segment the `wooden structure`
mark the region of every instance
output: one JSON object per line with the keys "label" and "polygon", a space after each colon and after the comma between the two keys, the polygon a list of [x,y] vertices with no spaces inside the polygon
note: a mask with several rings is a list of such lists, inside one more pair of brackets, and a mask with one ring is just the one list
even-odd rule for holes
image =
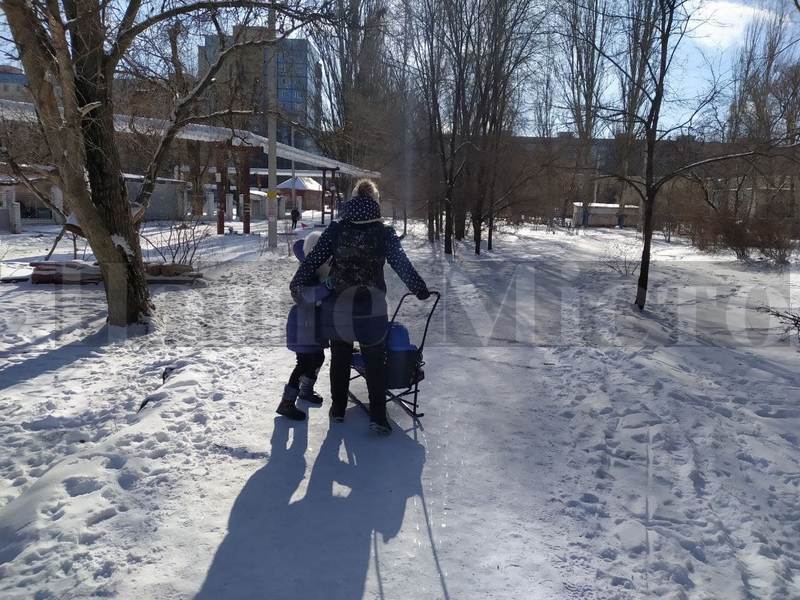
{"label": "wooden structure", "polygon": [[[102,283],[102,276],[100,267],[95,263],[79,260],[69,261],[36,261],[29,263],[34,269],[30,277],[31,282],[37,284],[52,284],[61,285],[74,284],[81,285]],[[193,270],[190,265],[175,264],[145,263],[146,279],[148,283],[191,284],[203,277],[201,273]]]}

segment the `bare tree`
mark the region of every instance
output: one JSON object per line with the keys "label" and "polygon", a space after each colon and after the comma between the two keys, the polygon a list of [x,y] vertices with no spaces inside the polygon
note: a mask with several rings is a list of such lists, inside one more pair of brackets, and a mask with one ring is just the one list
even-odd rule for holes
{"label": "bare tree", "polygon": [[557,29],[562,32],[562,46],[563,58],[561,80],[565,104],[578,138],[578,146],[575,162],[578,179],[578,194],[584,205],[584,214],[588,214],[586,203],[588,195],[585,183],[592,165],[591,153],[592,143],[601,124],[602,97],[605,91],[607,70],[607,58],[611,29],[611,20],[608,16],[608,3],[604,0],[589,0],[585,2],[571,2],[563,5],[557,16]]}
{"label": "bare tree", "polygon": [[[246,6],[249,14],[274,8],[289,22],[315,20],[324,14],[326,7],[293,0],[287,3],[260,2],[256,0],[194,0],[156,3],[145,0],[133,0],[124,7],[95,0],[59,1],[53,0],[3,0],[0,4],[26,74],[36,110],[40,131],[50,151],[49,162],[56,167],[58,180],[69,208],[75,213],[100,265],[108,303],[108,322],[113,325],[125,325],[142,321],[152,310],[147,288],[139,240],[131,218],[115,131],[113,93],[116,70],[139,36],[164,23],[199,14],[212,15]],[[172,122],[156,152],[142,189],[146,199],[160,164],[176,132],[188,116],[183,108],[210,84],[198,82],[186,102],[176,104]]]}
{"label": "bare tree", "polygon": [[496,210],[503,204],[499,197],[507,198],[523,173],[511,174],[507,168],[503,170],[503,178],[499,177],[501,160],[513,165],[506,151],[507,143],[519,118],[518,113],[527,73],[524,67],[531,61],[535,46],[534,42],[539,22],[534,11],[535,3],[525,0],[513,2],[500,0],[488,4],[482,16],[478,31],[481,35],[477,42],[470,77],[474,81],[475,107],[471,114],[465,112],[465,118],[469,117],[468,143],[465,150],[465,188],[473,200],[469,204],[475,254],[480,254],[483,224],[492,220]]}
{"label": "bare tree", "polygon": [[747,27],[744,42],[738,53],[734,68],[733,84],[725,139],[734,142],[744,139],[768,141],[776,138],[782,124],[782,116],[776,103],[775,94],[783,65],[792,62],[794,44],[790,44],[787,35],[786,14],[781,11],[756,17]]}
{"label": "bare tree", "polygon": [[[642,0],[643,5],[636,18],[622,17],[622,35],[629,40],[639,40],[641,58],[646,75],[641,80],[637,71],[632,72],[631,62],[612,55],[593,42],[593,47],[602,53],[618,75],[638,89],[643,98],[641,102],[641,114],[633,114],[632,110],[623,113],[637,121],[642,135],[645,154],[642,182],[619,172],[614,173],[615,177],[629,183],[640,197],[642,205],[642,215],[643,249],[635,303],[641,311],[645,306],[649,277],[650,258],[654,225],[654,206],[659,190],[668,181],[677,175],[677,171],[661,177],[657,170],[657,155],[662,141],[667,132],[661,125],[661,115],[668,90],[668,83],[677,50],[687,34],[690,20],[687,0]],[[631,33],[630,28],[638,28],[638,33]]]}
{"label": "bare tree", "polygon": [[541,21],[537,3],[530,1],[446,0],[442,2],[420,0],[413,5],[413,36],[412,55],[420,94],[427,113],[429,155],[435,156],[440,168],[440,192],[429,213],[429,240],[435,237],[439,215],[444,215],[444,253],[453,253],[453,238],[463,238],[468,211],[471,219],[476,252],[480,251],[482,225],[491,217],[495,198],[504,191],[497,184],[497,172],[504,138],[509,137],[518,118],[523,85],[535,46],[535,35]]}
{"label": "bare tree", "polygon": [[[445,254],[453,254],[453,202],[455,185],[463,167],[461,160],[461,145],[465,130],[463,118],[464,98],[466,91],[466,45],[471,40],[475,17],[473,12],[468,12],[466,0],[449,0],[442,2],[431,0],[419,0],[414,15],[415,35],[413,47],[414,60],[418,69],[418,79],[427,114],[428,134],[430,153],[440,163],[443,188],[440,198],[445,217],[444,236]],[[442,211],[437,197],[429,207],[429,239],[433,238],[438,216]]]}
{"label": "bare tree", "polygon": [[716,135],[719,140],[747,155],[742,159],[700,170],[695,175],[698,182],[706,188],[706,205],[713,211],[716,237],[719,244],[734,251],[738,258],[746,259],[753,248],[778,262],[785,261],[791,251],[792,223],[797,211],[795,166],[791,164],[792,157],[784,151],[798,143],[797,114],[800,85],[797,75],[796,43],[788,35],[786,14],[780,11],[761,14],[749,24],[735,61],[726,112],[716,109],[715,114],[724,112],[725,118],[718,119]]}
{"label": "bare tree", "polygon": [[655,32],[651,11],[655,5],[648,0],[625,0],[623,13],[617,21],[621,26],[617,36],[620,48],[615,57],[626,67],[616,72],[619,89],[620,106],[618,111],[610,111],[620,143],[619,147],[620,171],[623,186],[619,194],[618,226],[624,227],[625,189],[627,185],[625,181],[631,173],[631,161],[641,129],[642,119],[642,110],[652,81],[649,76],[648,67],[654,47],[652,36]]}
{"label": "bare tree", "polygon": [[556,133],[556,98],[557,72],[554,58],[556,53],[552,35],[547,35],[539,59],[532,61],[531,86],[532,98],[530,104],[534,128],[536,135],[542,138],[552,138]]}
{"label": "bare tree", "polygon": [[385,65],[389,8],[387,0],[335,0],[334,9],[346,26],[329,27],[319,23],[310,29],[323,66],[322,79],[322,92],[327,109],[324,114],[323,127],[325,131],[320,142],[332,155],[342,160],[362,163],[370,158],[377,141],[382,141],[382,119],[387,99],[386,90],[391,87],[391,75]]}

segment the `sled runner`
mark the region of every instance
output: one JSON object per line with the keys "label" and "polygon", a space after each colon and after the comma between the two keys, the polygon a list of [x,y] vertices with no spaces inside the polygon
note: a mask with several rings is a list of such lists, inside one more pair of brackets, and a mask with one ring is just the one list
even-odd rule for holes
{"label": "sled runner", "polygon": [[[427,317],[423,334],[418,347],[411,343],[408,330],[396,320],[398,314],[406,298],[415,294],[409,293],[404,294],[399,301],[388,326],[386,340],[386,392],[387,402],[394,399],[415,421],[425,415],[418,410],[419,383],[425,378],[424,370],[423,349],[432,317],[440,299],[440,292],[431,290],[431,297],[435,298]],[[351,381],[365,376],[365,367],[363,357],[356,351],[353,355],[351,366],[355,374],[351,376]],[[363,408],[368,407],[350,390],[349,397]]]}

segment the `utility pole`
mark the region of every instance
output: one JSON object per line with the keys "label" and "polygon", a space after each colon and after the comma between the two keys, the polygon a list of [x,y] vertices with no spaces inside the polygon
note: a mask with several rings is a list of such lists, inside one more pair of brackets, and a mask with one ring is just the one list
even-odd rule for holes
{"label": "utility pole", "polygon": [[225,219],[228,185],[227,163],[224,146],[220,145],[215,149],[216,157],[216,169],[215,178],[217,186],[217,234],[222,236],[225,232]]}
{"label": "utility pole", "polygon": [[243,234],[251,234],[251,208],[250,185],[250,148],[240,151],[238,179],[237,184],[241,201],[242,208]]}
{"label": "utility pole", "polygon": [[266,48],[267,52],[267,85],[268,107],[268,206],[267,210],[268,224],[268,248],[277,248],[277,166],[276,158],[277,113],[278,107],[277,102],[276,27],[276,12],[274,6],[270,6],[268,14],[268,31],[269,43]]}
{"label": "utility pole", "polygon": [[[293,157],[291,163],[291,170],[292,184],[291,193],[292,209],[294,210],[296,207],[296,183],[295,162]],[[291,128],[291,138],[290,142],[293,149],[295,146],[295,133],[294,122],[292,122],[290,126]]]}

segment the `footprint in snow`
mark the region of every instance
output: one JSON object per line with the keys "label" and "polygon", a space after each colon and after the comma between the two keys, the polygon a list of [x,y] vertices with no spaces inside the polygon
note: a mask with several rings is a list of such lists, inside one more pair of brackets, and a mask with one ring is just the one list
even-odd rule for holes
{"label": "footprint in snow", "polygon": [[117,512],[116,508],[110,507],[90,514],[86,521],[86,526],[92,526],[116,516]]}
{"label": "footprint in snow", "polygon": [[74,477],[64,480],[64,486],[68,494],[72,497],[74,497],[88,494],[103,488],[103,483],[91,477]]}

